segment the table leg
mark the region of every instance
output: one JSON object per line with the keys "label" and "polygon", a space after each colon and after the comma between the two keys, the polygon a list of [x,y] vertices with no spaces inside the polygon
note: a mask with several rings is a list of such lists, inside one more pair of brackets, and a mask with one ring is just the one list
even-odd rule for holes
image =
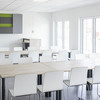
{"label": "table leg", "polygon": [[46,92],[45,95],[45,97],[51,97],[51,92]]}
{"label": "table leg", "polygon": [[38,75],[38,85],[41,85],[42,83],[42,75]]}
{"label": "table leg", "polygon": [[[38,75],[38,85],[41,85],[42,83],[42,75]],[[45,95],[45,97],[51,97],[51,92],[46,92]]]}
{"label": "table leg", "polygon": [[51,97],[51,92],[46,92],[45,95],[45,97]]}
{"label": "table leg", "polygon": [[2,100],[5,100],[5,78],[2,78]]}
{"label": "table leg", "polygon": [[62,100],[62,91],[60,90],[58,91],[56,91],[56,100]]}
{"label": "table leg", "polygon": [[68,52],[68,58],[71,58],[71,52]]}
{"label": "table leg", "polygon": [[[87,76],[88,78],[92,78],[93,76],[93,70],[88,70],[88,75]],[[90,90],[91,92],[92,88],[92,85],[91,84],[87,82],[86,90]]]}

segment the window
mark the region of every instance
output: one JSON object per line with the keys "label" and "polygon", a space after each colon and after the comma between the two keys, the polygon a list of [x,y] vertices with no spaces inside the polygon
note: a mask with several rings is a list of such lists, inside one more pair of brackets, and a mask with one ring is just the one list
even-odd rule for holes
{"label": "window", "polygon": [[84,19],[83,22],[83,53],[92,53],[92,19]]}
{"label": "window", "polygon": [[80,46],[81,48],[81,52],[86,53],[96,53],[94,52],[99,53],[100,53],[100,27],[99,29],[100,25],[100,18],[92,17],[94,18],[85,18],[81,19],[81,42],[80,42],[82,46]]}
{"label": "window", "polygon": [[99,53],[100,53],[100,18],[96,18],[96,52]]}
{"label": "window", "polygon": [[[69,21],[58,21],[58,22],[53,23],[53,32],[54,34],[53,34],[53,44],[57,45],[59,49],[66,49],[69,50]],[[55,43],[54,43],[55,40]],[[56,36],[54,37],[54,36]],[[54,39],[55,38],[55,39]]]}
{"label": "window", "polygon": [[70,50],[69,49],[69,21],[65,21],[64,24],[64,49]]}
{"label": "window", "polygon": [[57,44],[59,49],[62,49],[62,22],[57,22]]}

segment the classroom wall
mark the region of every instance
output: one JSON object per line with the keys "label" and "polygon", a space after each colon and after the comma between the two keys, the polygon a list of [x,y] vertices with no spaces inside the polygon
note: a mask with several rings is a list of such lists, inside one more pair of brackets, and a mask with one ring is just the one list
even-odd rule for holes
{"label": "classroom wall", "polygon": [[[50,44],[50,40],[49,36],[50,38],[51,28],[50,30],[51,26],[51,14],[49,13],[21,13],[23,16],[23,30],[22,34],[0,34],[0,47],[10,47],[11,51],[13,48],[13,47],[20,46],[22,46],[22,38],[38,39],[41,39],[42,41],[42,47],[46,47],[49,48]],[[0,13],[18,13],[18,14],[21,12],[14,12],[4,11],[0,11]]]}
{"label": "classroom wall", "polygon": [[69,43],[70,43],[69,46],[71,47],[68,47],[72,50],[79,49],[79,43],[80,39],[79,34],[80,34],[79,27],[79,20],[82,16],[84,19],[84,17],[99,16],[100,16],[100,4],[96,4],[92,5],[86,6],[70,9],[58,12],[53,13],[52,16],[52,23],[54,21],[69,20],[70,22],[70,30]]}

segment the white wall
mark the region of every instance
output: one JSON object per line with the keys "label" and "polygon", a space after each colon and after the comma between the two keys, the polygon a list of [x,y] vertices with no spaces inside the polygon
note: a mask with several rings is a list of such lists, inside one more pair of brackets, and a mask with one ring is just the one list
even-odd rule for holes
{"label": "white wall", "polygon": [[[0,34],[0,47],[10,47],[11,49],[16,46],[22,46],[22,38],[29,38],[33,39],[31,38],[36,39],[42,39],[42,46],[45,47],[49,47],[50,43],[50,37],[49,39],[51,31],[50,29],[51,27],[51,14],[47,13],[20,13],[23,14],[23,33],[21,34]],[[0,12],[1,13],[17,13],[17,12],[1,11]]]}
{"label": "white wall", "polygon": [[78,26],[80,17],[87,17],[96,16],[100,16],[100,4],[96,4],[94,5],[87,6],[71,9],[67,10],[58,12],[52,14],[52,19],[53,21],[68,20],[70,21],[70,32],[69,41],[70,39],[69,43],[70,41],[70,49],[78,49],[79,45],[78,47],[79,37],[79,33]]}

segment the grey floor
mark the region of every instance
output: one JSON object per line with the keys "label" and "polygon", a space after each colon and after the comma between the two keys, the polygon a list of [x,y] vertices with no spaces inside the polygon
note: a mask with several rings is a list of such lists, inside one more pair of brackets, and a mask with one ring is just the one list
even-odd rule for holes
{"label": "grey floor", "polygon": [[[96,93],[97,89],[96,91],[96,86],[93,87],[93,91],[92,92],[88,91],[86,91],[86,86],[84,86],[83,98],[82,96],[83,99],[81,99],[81,100],[85,99],[83,100],[100,100],[100,99],[97,95]],[[73,100],[79,100],[76,95],[77,95],[76,92],[76,88],[74,87],[72,87],[69,89],[70,91],[69,95],[70,94],[69,96],[71,97],[68,99]],[[41,95],[41,100],[56,100],[56,94],[55,93],[53,94],[52,92],[52,97],[49,98],[45,97],[44,93],[42,97]],[[62,100],[68,100],[67,92],[67,88],[64,84],[65,89],[64,87],[64,95],[62,92]],[[17,100],[29,100],[29,96],[25,96],[27,97],[19,97],[15,99]],[[35,96],[30,96],[30,100],[38,100],[38,97],[37,96],[33,97]],[[79,92],[81,88],[82,87],[79,87],[78,92],[78,97],[80,97],[80,93],[79,95],[80,92]],[[88,95],[91,94],[91,96]],[[65,98],[64,99],[64,97],[65,97]]]}
{"label": "grey floor", "polygon": [[[97,96],[97,86],[95,85],[93,86],[93,90],[91,91],[86,91],[86,87],[84,84],[83,94],[82,98],[85,100],[100,100],[100,97]],[[81,91],[81,87],[70,87],[69,90],[70,91],[69,94],[70,100],[78,100],[77,97],[78,94],[78,97],[81,97],[81,93],[80,95]],[[7,78],[6,81],[6,100],[8,100],[8,91],[9,87],[11,89],[13,89],[14,78]],[[64,83],[63,88],[64,86],[64,93],[62,93],[62,100],[68,100],[67,91],[67,87]],[[43,98],[41,95],[41,100],[56,100],[56,95],[55,92],[53,97],[53,94],[50,98],[46,98],[44,95],[43,93]],[[19,97],[15,99],[17,100],[29,100],[29,96],[24,96],[26,97]],[[33,99],[38,100],[38,98],[36,95],[34,99],[34,97],[33,94],[31,97],[30,95],[30,100],[35,100]],[[0,96],[1,98],[1,93],[2,93],[0,90]],[[99,85],[99,89],[100,91],[100,87]],[[0,82],[1,84],[1,79]],[[1,86],[0,89],[1,91]]]}

